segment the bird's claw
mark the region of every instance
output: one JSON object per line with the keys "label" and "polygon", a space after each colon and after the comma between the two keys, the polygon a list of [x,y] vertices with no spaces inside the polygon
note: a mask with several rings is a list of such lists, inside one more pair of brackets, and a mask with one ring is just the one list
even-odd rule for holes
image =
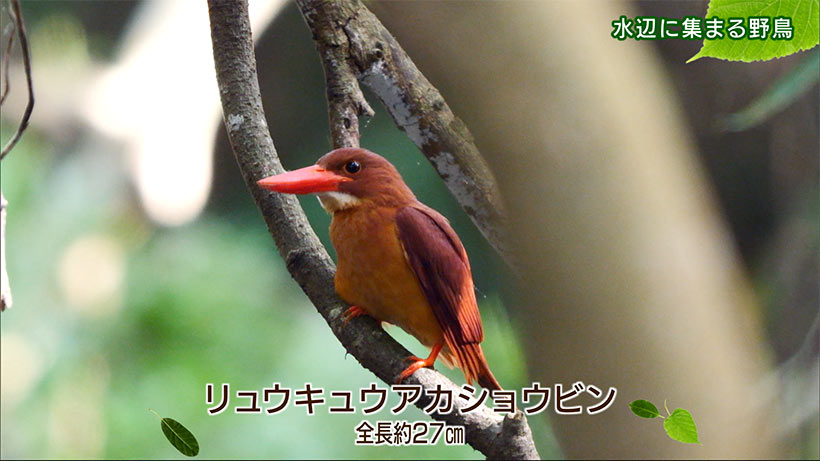
{"label": "bird's claw", "polygon": [[398,379],[396,380],[396,384],[399,384],[418,370],[418,369],[426,367],[426,363],[422,360],[423,361],[418,361],[414,363],[400,373]]}
{"label": "bird's claw", "polygon": [[413,363],[400,373],[398,378],[395,384],[400,384],[403,380],[410,376],[418,370],[422,368],[432,367],[433,362],[428,359],[421,359],[415,356],[410,356],[403,361],[408,362],[413,361]]}
{"label": "bird's claw", "polygon": [[367,312],[363,309],[357,306],[352,306],[346,310],[343,314],[344,318],[343,326],[346,326],[349,321],[356,317],[363,315],[367,315]]}

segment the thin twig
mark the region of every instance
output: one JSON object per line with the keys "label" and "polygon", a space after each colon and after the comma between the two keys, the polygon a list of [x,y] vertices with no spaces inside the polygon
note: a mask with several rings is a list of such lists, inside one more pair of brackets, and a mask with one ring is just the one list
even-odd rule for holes
{"label": "thin twig", "polygon": [[[403,360],[411,354],[378,326],[376,321],[369,317],[356,318],[346,325],[342,314],[348,306],[335,293],[333,281],[335,266],[310,226],[298,201],[294,196],[272,193],[256,186],[256,181],[267,176],[283,172],[265,121],[258,81],[246,0],[208,0],[215,66],[224,116],[231,145],[242,175],[291,274],[326,321],[347,352],[386,383],[392,384],[405,366]],[[463,415],[459,410],[465,403],[460,399],[454,399],[455,408],[448,414],[434,413],[433,417],[451,424],[464,426],[467,443],[491,458],[538,458],[529,427],[522,413],[504,418],[483,405],[475,411]],[[411,384],[420,384],[427,390],[415,404],[421,408],[433,403],[430,391],[438,386],[457,395],[462,389],[435,370],[421,369],[405,381]]]}
{"label": "thin twig", "polygon": [[0,94],[0,107],[5,100],[10,88],[9,80],[10,56],[16,31],[16,25],[15,21],[11,21],[10,23],[8,40],[2,64],[4,79],[2,94]]}
{"label": "thin twig", "polygon": [[[347,109],[350,104],[336,104],[330,97],[332,85],[335,101],[357,101],[362,93],[357,85],[352,85],[346,74],[349,69],[354,71],[358,80],[368,86],[381,101],[396,123],[427,157],[456,199],[488,241],[513,270],[518,267],[508,242],[506,230],[506,215],[495,178],[475,144],[473,137],[466,126],[451,110],[440,93],[424,76],[386,28],[359,0],[297,0],[297,4],[311,31],[322,58],[328,84],[329,104],[332,132],[334,128],[333,120],[345,120],[345,115],[333,112]],[[342,147],[337,138],[334,131],[334,147]],[[334,74],[339,74],[344,80],[331,81]],[[332,71],[341,68],[340,74]],[[358,146],[358,133],[355,137]]]}
{"label": "thin twig", "polygon": [[15,133],[0,153],[0,161],[4,158],[18,142],[28,125],[34,104],[34,97],[29,47],[27,35],[24,24],[19,0],[10,0],[11,10],[11,14],[15,22],[22,53],[28,92],[28,102],[19,126]]}
{"label": "thin twig", "polygon": [[[10,88],[9,77],[9,69],[10,65],[9,58],[16,31],[19,38],[21,46],[28,87],[29,100],[20,125],[14,135],[0,153],[0,161],[8,154],[20,138],[27,127],[33,107],[34,101],[30,61],[27,36],[20,7],[19,0],[9,0],[12,25],[3,60],[2,71],[5,78],[4,86],[0,100],[0,106],[5,100]],[[5,249],[6,231],[7,201],[0,190],[0,311],[10,308],[13,302],[6,265],[6,253]]]}

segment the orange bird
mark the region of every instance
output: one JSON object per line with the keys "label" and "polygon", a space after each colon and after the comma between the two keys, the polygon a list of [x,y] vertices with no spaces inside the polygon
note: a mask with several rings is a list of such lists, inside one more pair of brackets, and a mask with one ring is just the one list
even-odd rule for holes
{"label": "orange bird", "polygon": [[335,289],[342,299],[353,306],[345,314],[348,320],[362,314],[399,326],[432,350],[427,359],[410,356],[411,365],[399,375],[399,383],[420,368],[432,366],[439,355],[449,367],[456,365],[462,370],[468,383],[476,379],[483,388],[501,389],[490,370],[480,346],[484,336],[476,300],[469,261],[463,245],[445,217],[418,201],[393,165],[379,155],[360,148],[343,148],[334,150],[320,158],[315,165],[260,180],[258,185],[273,191],[294,194],[316,193],[323,208],[333,215],[329,233],[338,256]]}

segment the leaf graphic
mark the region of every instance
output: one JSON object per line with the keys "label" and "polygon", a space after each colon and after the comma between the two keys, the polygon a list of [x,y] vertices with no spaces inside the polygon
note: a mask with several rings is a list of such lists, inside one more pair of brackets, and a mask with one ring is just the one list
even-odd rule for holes
{"label": "leaf graphic", "polygon": [[646,400],[635,400],[629,404],[630,408],[634,414],[640,417],[645,418],[655,418],[660,416],[659,411],[655,405],[650,402]]}
{"label": "leaf graphic", "polygon": [[690,413],[682,408],[677,408],[664,421],[664,428],[669,437],[677,441],[684,443],[695,443],[700,444],[698,438],[696,425]]}
{"label": "leaf graphic", "polygon": [[186,456],[192,457],[197,455],[199,451],[199,445],[194,435],[186,428],[182,424],[171,418],[165,418],[160,416],[155,411],[148,409],[160,418],[162,431],[170,443],[181,453]]}
{"label": "leaf graphic", "polygon": [[741,18],[758,17],[772,18],[783,17],[790,17],[793,28],[793,36],[792,40],[752,39],[746,37],[736,40],[726,38],[715,40],[704,40],[701,50],[686,62],[688,63],[703,57],[710,57],[732,61],[748,62],[778,58],[812,48],[818,44],[818,24],[820,1],[816,0],[711,0],[705,18],[719,17],[724,20],[731,17]]}

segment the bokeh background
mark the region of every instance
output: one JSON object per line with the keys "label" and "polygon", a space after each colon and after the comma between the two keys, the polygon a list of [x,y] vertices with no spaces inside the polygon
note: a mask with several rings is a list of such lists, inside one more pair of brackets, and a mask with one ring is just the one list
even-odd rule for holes
{"label": "bokeh background", "polygon": [[[820,260],[818,182],[818,50],[766,63],[742,64],[706,59],[683,65],[701,46],[692,41],[615,42],[609,22],[621,15],[704,16],[707,2],[544,2],[389,2],[368,4],[470,127],[506,195],[527,274],[519,278],[509,274],[427,162],[368,93],[377,116],[363,124],[361,145],[389,157],[421,200],[447,215],[470,253],[485,329],[485,350],[495,374],[507,388],[520,388],[536,379],[548,385],[578,380],[620,390],[615,406],[600,417],[536,417],[529,419],[542,457],[818,457],[818,264]],[[0,458],[182,458],[164,439],[151,408],[184,424],[198,437],[204,458],[481,458],[470,446],[355,447],[353,428],[362,420],[397,419],[389,415],[329,415],[325,405],[313,417],[293,405],[280,415],[206,415],[205,383],[230,383],[232,390],[261,390],[275,382],[297,390],[309,382],[326,390],[357,390],[376,380],[343,350],[287,272],[240,177],[222,126],[204,1],[62,1],[41,0],[22,2],[31,43],[36,101],[30,129],[2,164],[2,191],[9,202],[6,257],[15,306],[0,315]],[[330,148],[321,68],[308,30],[293,3],[251,2],[261,88],[273,140],[286,169],[309,165]],[[704,446],[685,447],[666,438],[658,421],[638,420],[625,405],[639,397],[691,410]],[[26,102],[19,51],[12,51],[9,95],[0,119],[3,144],[11,136]],[[329,250],[328,217],[311,196],[301,200],[316,231]],[[753,120],[725,117],[772,96],[782,102]],[[418,355],[422,347],[396,327],[388,330]],[[411,421],[426,418],[414,408],[397,418]],[[2,30],[7,31],[8,9],[2,2]],[[463,376],[444,369],[458,383]]]}

